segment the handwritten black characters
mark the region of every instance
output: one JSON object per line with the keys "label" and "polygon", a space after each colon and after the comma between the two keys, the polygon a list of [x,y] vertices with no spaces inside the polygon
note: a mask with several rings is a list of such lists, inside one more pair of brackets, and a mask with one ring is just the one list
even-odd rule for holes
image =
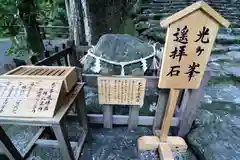
{"label": "handwritten black characters", "polygon": [[173,58],[174,59],[177,57],[179,57],[178,61],[180,62],[182,58],[182,56],[187,56],[186,51],[185,53],[186,49],[186,45],[182,45],[184,46],[180,46],[179,49],[179,51],[177,47],[175,47],[173,51],[170,53],[172,53],[169,57]]}
{"label": "handwritten black characters", "polygon": [[196,48],[196,52],[197,56],[200,56],[204,50],[205,49],[201,48],[201,46],[199,46]]}
{"label": "handwritten black characters", "polygon": [[193,62],[193,64],[191,65],[189,65],[188,69],[189,67],[189,71],[184,74],[188,74],[188,81],[192,81],[190,80],[196,75],[194,74],[199,74],[200,72],[195,70],[199,67],[200,67],[200,64],[198,63]]}
{"label": "handwritten black characters", "polygon": [[209,39],[207,36],[206,38],[204,37],[209,35],[209,28],[207,28],[204,26],[202,31],[199,31],[199,35],[198,33],[197,37],[198,35],[198,39],[194,41],[197,42],[201,40],[201,43],[209,43]]}
{"label": "handwritten black characters", "polygon": [[178,29],[177,27],[177,32],[176,32],[172,35],[176,38],[173,40],[183,44],[187,44],[188,42],[188,32],[189,30],[187,26],[185,24],[184,28],[181,29],[181,32],[179,27]]}
{"label": "handwritten black characters", "polygon": [[166,76],[170,76],[170,77],[174,76],[178,76],[180,72],[181,71],[177,69],[181,67],[179,66],[171,66],[171,70],[170,71]]}

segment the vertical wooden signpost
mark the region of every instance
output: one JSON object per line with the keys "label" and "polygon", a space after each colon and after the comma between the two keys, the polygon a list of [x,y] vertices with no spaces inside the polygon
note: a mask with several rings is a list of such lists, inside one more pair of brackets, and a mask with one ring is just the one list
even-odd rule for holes
{"label": "vertical wooden signpost", "polygon": [[144,136],[138,139],[138,146],[140,150],[153,150],[158,148],[161,159],[174,159],[170,150],[186,151],[187,146],[184,140],[179,137],[172,137],[168,136],[170,126],[173,116],[180,91],[180,89],[195,89],[199,88],[207,63],[220,25],[221,26],[227,27],[231,24],[203,1],[199,1],[171,16],[161,22],[161,27],[168,27],[166,38],[163,58],[158,87],[161,88],[170,88],[170,93],[167,106],[166,107],[162,125],[160,132],[160,137],[150,137]]}

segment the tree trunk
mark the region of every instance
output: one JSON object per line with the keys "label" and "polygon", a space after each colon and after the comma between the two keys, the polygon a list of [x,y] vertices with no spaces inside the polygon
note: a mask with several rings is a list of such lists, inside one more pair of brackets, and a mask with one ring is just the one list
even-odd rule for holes
{"label": "tree trunk", "polygon": [[81,17],[82,17],[80,13],[81,13],[80,10],[81,6],[80,8],[80,1],[75,0],[71,0],[69,1],[70,3],[69,2],[70,10],[70,17],[72,26],[70,27],[72,27],[74,40],[76,46],[78,46],[84,42],[85,41],[85,37],[83,33],[83,28],[84,26],[82,24]]}
{"label": "tree trunk", "polygon": [[72,40],[74,39],[74,34],[72,28],[73,30],[72,26],[72,22],[70,16],[71,18],[70,9],[69,0],[65,0],[65,5],[67,16],[69,28],[69,39]]}
{"label": "tree trunk", "polygon": [[44,49],[44,47],[37,21],[36,20],[36,12],[35,14],[36,8],[33,1],[34,0],[22,0],[18,5],[18,7],[19,15],[22,21],[26,32],[26,36],[28,45],[32,51],[36,54],[41,57],[43,57]]}
{"label": "tree trunk", "polygon": [[84,24],[85,34],[86,40],[89,46],[92,44],[92,33],[91,28],[92,30],[91,25],[91,19],[89,11],[89,5],[87,0],[81,0],[82,10],[83,8],[83,14]]}

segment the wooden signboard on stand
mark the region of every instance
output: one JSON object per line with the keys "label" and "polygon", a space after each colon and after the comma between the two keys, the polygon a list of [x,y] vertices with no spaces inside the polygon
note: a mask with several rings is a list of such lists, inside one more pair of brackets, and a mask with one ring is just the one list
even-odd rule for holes
{"label": "wooden signboard on stand", "polygon": [[63,80],[40,80],[32,79],[34,80],[28,79],[11,79],[13,78],[7,79],[8,78],[0,79],[0,116],[9,117],[53,117],[55,112],[56,112],[59,101],[61,95]]}
{"label": "wooden signboard on stand", "polygon": [[144,99],[146,83],[146,79],[142,78],[126,77],[98,77],[98,92],[99,104],[105,104],[103,110],[103,114],[104,128],[112,128],[113,114],[113,106],[111,105],[129,105],[129,106],[128,129],[132,129],[136,128],[138,124],[139,112],[140,107],[144,104]]}
{"label": "wooden signboard on stand", "polygon": [[[180,91],[180,89],[184,89],[188,88],[195,89],[199,88],[207,64],[218,30],[219,26],[229,27],[230,23],[203,1],[199,1],[171,16],[161,22],[161,27],[168,27],[166,38],[164,51],[158,87],[161,88],[170,88],[170,93],[167,106],[165,110],[162,126],[160,132],[160,137],[141,137],[138,141],[139,149],[145,150],[145,144],[148,144],[148,149],[156,149],[156,145],[159,148],[160,159],[164,159],[173,160],[173,157],[170,151],[173,149],[181,151],[186,151],[187,146],[184,140],[179,137],[169,137],[168,134],[171,122],[173,116]],[[158,139],[158,146],[156,143],[156,139]]]}

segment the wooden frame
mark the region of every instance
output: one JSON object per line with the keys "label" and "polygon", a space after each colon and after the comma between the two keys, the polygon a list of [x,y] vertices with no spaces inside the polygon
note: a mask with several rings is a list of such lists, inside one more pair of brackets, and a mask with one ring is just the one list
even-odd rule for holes
{"label": "wooden frame", "polygon": [[[112,124],[127,124],[133,128],[137,126],[136,124],[132,125],[128,119],[138,119],[138,125],[145,125],[149,126],[153,125],[153,134],[158,135],[161,126],[161,122],[163,117],[164,111],[160,108],[167,105],[167,101],[169,92],[169,90],[165,89],[160,89],[157,104],[156,112],[154,117],[146,116],[138,116],[137,111],[130,111],[129,115],[133,116],[121,115],[113,115],[112,110],[112,105],[104,105],[106,106],[103,110],[103,115],[97,114],[88,114],[89,119],[91,123],[100,123],[104,124],[104,127],[108,128],[112,128]],[[195,113],[191,111],[196,109],[200,102],[200,97],[202,97],[204,88],[207,84],[210,77],[210,72],[206,71],[199,89],[194,89],[184,90],[183,95],[185,95],[181,100],[180,104],[175,112],[175,116],[172,121],[171,126],[178,128],[177,134],[183,137],[187,134],[190,130],[191,125],[195,119]],[[97,77],[102,75],[86,74],[82,74],[83,80],[88,86],[93,87],[97,87]],[[155,76],[144,76],[142,77],[138,77],[147,79],[146,88],[156,88],[158,84],[159,77]],[[185,124],[186,120],[188,122],[187,125]],[[188,113],[187,117],[184,113]],[[131,76],[124,76],[127,77],[133,77]],[[130,112],[135,112],[135,116],[133,113]],[[111,76],[114,77],[119,77],[117,76]]]}
{"label": "wooden frame", "polygon": [[[134,115],[131,121],[128,121],[129,117],[128,115],[112,115],[112,105],[105,106],[103,114],[88,114],[89,121],[90,123],[103,124],[107,128],[111,128],[113,124],[120,125],[124,125],[129,124],[133,119],[137,120],[139,125],[153,126],[153,134],[158,135],[160,130],[163,116],[165,110],[162,110],[162,106],[166,106],[169,92],[169,89],[160,89],[159,94],[155,116],[151,117],[152,116],[138,116],[137,111],[133,110],[130,112],[136,112],[129,115]],[[192,110],[196,110],[197,107],[200,102],[201,97],[203,96],[203,92],[204,88],[208,81],[210,77],[210,71],[205,71],[203,79],[204,84],[201,84],[199,89],[190,89],[182,91],[180,97],[183,97],[180,102],[175,112],[175,117],[173,118],[171,126],[178,129],[176,133],[184,138],[189,131],[196,115]],[[57,60],[56,58],[65,57],[63,56],[69,55],[68,59],[72,60],[68,65],[76,66],[78,71],[80,72],[79,75],[81,75],[81,68],[81,64],[77,61],[77,57],[76,52],[81,52],[81,55],[84,55],[90,47],[88,46],[78,46],[76,49],[75,46],[70,46],[71,49],[66,49],[57,53],[50,57],[40,61],[35,65],[42,65],[42,64],[50,66]],[[82,74],[84,83],[85,81],[87,86],[88,85],[93,87],[97,87],[97,77],[101,75],[87,74]],[[159,76],[143,76],[147,81],[146,88],[156,88],[158,85]],[[137,127],[135,123],[133,127]],[[112,77],[118,77],[117,75]],[[131,77],[130,75],[125,77]],[[57,55],[60,54],[61,56]]]}

